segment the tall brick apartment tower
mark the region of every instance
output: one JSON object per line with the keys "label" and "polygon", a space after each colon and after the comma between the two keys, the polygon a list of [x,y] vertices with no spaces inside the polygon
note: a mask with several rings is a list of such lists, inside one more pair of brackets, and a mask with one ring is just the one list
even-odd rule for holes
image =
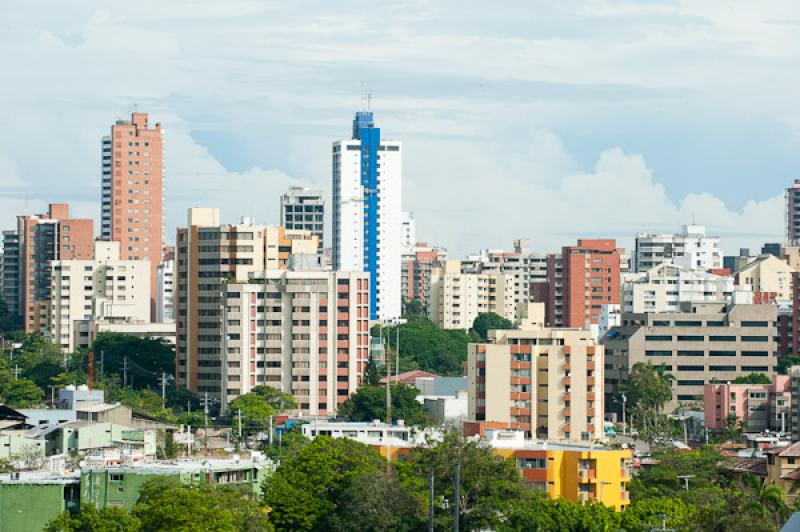
{"label": "tall brick apartment tower", "polygon": [[153,129],[149,126],[147,113],[134,112],[129,120],[119,120],[111,126],[111,134],[102,139],[102,187],[101,238],[109,240],[120,241],[121,260],[149,260],[151,264],[151,317],[155,317],[155,307],[157,288],[157,269],[162,257],[163,235],[163,142],[160,122]]}
{"label": "tall brick apartment tower", "polygon": [[578,241],[577,246],[563,247],[560,255],[549,255],[548,260],[548,295],[546,303],[546,321],[550,327],[572,327],[585,328],[592,324],[597,324],[602,304],[620,304],[620,257],[624,250],[617,248],[614,239],[584,239]]}

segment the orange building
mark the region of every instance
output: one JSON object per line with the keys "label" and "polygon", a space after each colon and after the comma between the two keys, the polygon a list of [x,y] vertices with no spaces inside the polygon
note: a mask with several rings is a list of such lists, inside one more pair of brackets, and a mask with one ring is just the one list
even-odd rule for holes
{"label": "orange building", "polygon": [[162,258],[163,234],[163,143],[161,127],[158,122],[153,129],[149,127],[148,114],[135,112],[129,120],[118,120],[111,128],[111,134],[102,139],[102,192],[101,235],[103,239],[119,241],[121,245],[121,260],[149,260],[151,264],[151,314],[154,315],[157,286],[157,268]]}
{"label": "orange building", "polygon": [[616,241],[612,239],[581,239],[576,246],[564,246],[560,255],[553,254],[548,257],[548,289],[546,305],[546,320],[549,327],[572,327],[583,328],[597,323],[603,304],[620,304],[620,258],[624,250],[616,247]]}
{"label": "orange building", "polygon": [[51,260],[93,259],[93,221],[89,219],[69,219],[69,204],[50,204],[47,214],[17,216],[17,231],[6,231],[3,238],[6,243],[13,241],[14,245],[6,245],[6,255],[4,263],[9,273],[13,272],[13,280],[10,275],[4,277],[4,296],[10,310],[22,316],[26,333],[48,330],[48,322],[50,314]]}

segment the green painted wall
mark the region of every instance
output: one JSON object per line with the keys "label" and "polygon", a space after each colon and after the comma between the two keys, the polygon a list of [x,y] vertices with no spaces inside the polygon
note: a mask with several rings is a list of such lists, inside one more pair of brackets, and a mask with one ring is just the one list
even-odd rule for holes
{"label": "green painted wall", "polygon": [[[73,489],[77,492],[77,487],[63,484],[27,484],[5,483],[0,485],[0,532],[37,532],[43,530],[46,524],[67,508],[69,504],[65,499],[65,490]],[[72,507],[78,501],[70,501],[69,506]]]}

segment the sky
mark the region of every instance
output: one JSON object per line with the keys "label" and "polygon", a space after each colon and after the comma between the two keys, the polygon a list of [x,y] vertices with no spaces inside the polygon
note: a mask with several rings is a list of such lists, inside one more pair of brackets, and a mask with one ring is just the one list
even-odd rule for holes
{"label": "sky", "polygon": [[403,140],[403,207],[415,214],[418,239],[445,247],[454,258],[486,248],[510,248],[513,239],[528,238],[536,252],[551,252],[582,237],[614,237],[629,249],[637,232],[673,232],[694,221],[720,237],[726,254],[784,239],[783,189],[800,176],[800,2],[613,0],[488,2],[467,0],[354,2],[296,1],[115,1],[0,0],[0,228],[11,229],[16,214],[43,212],[48,202],[70,202],[75,216],[100,218],[100,140],[113,122],[139,109],[165,128],[166,239],[173,242],[175,227],[185,223],[187,207],[218,206],[226,223],[253,215],[259,223],[279,223],[279,195],[293,184],[331,190],[331,142],[350,135],[353,112],[364,107],[364,93],[372,92],[371,108],[384,137]]}

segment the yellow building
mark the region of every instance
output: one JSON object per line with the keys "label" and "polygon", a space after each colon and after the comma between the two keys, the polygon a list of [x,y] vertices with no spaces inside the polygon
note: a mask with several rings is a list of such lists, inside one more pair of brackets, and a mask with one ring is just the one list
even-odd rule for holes
{"label": "yellow building", "polygon": [[765,480],[765,484],[770,485],[775,485],[783,489],[789,499],[794,501],[798,496],[798,480],[800,480],[800,443],[796,443],[790,446],[771,449],[767,452],[767,476]]}
{"label": "yellow building", "polygon": [[523,478],[536,488],[546,492],[549,498],[554,499],[562,498],[573,503],[594,500],[619,511],[631,503],[626,485],[631,479],[631,472],[633,456],[631,449],[612,449],[543,443],[528,443],[521,447],[495,447],[494,451],[505,458],[514,460]]}

